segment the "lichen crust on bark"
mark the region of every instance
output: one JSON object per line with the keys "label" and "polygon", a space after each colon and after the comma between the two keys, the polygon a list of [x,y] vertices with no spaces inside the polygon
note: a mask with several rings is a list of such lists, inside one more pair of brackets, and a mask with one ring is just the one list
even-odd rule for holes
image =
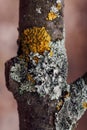
{"label": "lichen crust on bark", "polygon": [[68,68],[68,64],[66,51],[65,46],[65,31],[63,21],[63,15],[64,1],[62,0],[20,0],[20,5],[19,26],[19,30],[18,47],[19,45],[18,55],[6,63],[6,71],[5,69],[6,77],[6,81],[8,89],[12,92],[18,104],[19,122],[20,130],[71,130],[78,120],[79,120],[86,110],[87,106],[87,89],[86,74],[84,77],[80,78],[72,84],[68,84],[66,80],[67,76]]}

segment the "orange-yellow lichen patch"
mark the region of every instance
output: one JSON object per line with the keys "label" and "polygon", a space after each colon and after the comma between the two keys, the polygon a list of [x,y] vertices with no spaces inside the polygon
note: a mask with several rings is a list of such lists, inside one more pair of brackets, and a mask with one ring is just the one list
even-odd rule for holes
{"label": "orange-yellow lichen patch", "polygon": [[65,92],[67,93],[64,95],[64,98],[66,98],[70,97],[70,93],[69,92]]}
{"label": "orange-yellow lichen patch", "polygon": [[40,54],[44,53],[45,49],[46,51],[50,51],[50,45],[49,44],[51,40],[51,38],[46,29],[44,28],[46,27],[32,27],[34,28],[26,29],[24,31],[21,39],[22,45],[22,50],[23,54],[28,55],[30,54],[30,52],[36,53],[40,53]]}
{"label": "orange-yellow lichen patch", "polygon": [[29,60],[30,60],[28,56],[26,55],[20,54],[22,55],[19,55],[20,60],[21,59],[25,59],[26,63],[27,66],[27,62],[29,62]]}
{"label": "orange-yellow lichen patch", "polygon": [[62,9],[62,5],[60,1],[59,4],[58,2],[56,6],[58,10],[61,10]]}
{"label": "orange-yellow lichen patch", "polygon": [[32,76],[33,75],[28,74],[27,77],[28,81],[32,82],[33,84],[35,82]]}
{"label": "orange-yellow lichen patch", "polygon": [[53,55],[53,51],[51,50],[49,54],[51,58]]}
{"label": "orange-yellow lichen patch", "polygon": [[57,105],[56,108],[58,111],[60,110],[63,105],[64,101],[63,103],[63,100],[60,100]]}
{"label": "orange-yellow lichen patch", "polygon": [[51,11],[47,14],[49,15],[47,16],[46,20],[50,20],[51,21],[57,18],[59,16],[57,14]]}
{"label": "orange-yellow lichen patch", "polygon": [[84,109],[87,109],[87,102],[83,102],[82,106],[83,106]]}
{"label": "orange-yellow lichen patch", "polygon": [[36,63],[38,63],[39,59],[37,56],[34,56],[33,59],[35,62]]}

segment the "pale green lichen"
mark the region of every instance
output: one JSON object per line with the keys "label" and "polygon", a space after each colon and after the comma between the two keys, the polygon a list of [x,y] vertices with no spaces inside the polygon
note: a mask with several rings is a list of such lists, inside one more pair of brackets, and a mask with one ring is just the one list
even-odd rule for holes
{"label": "pale green lichen", "polygon": [[15,63],[14,67],[13,65],[10,71],[10,75],[13,80],[15,80],[15,81],[20,83],[21,81],[21,77],[22,79],[21,74],[22,73],[18,73],[21,71],[21,65],[16,63]]}
{"label": "pale green lichen", "polygon": [[[18,69],[17,67],[16,70],[14,73],[15,75],[16,71],[21,75],[22,71],[23,71],[27,70],[26,75],[27,76],[23,75],[22,74],[22,78],[25,78],[24,82],[21,78],[22,82],[21,84],[20,82],[20,91],[30,91],[28,92],[35,91],[37,92],[41,95],[39,96],[44,96],[49,95],[49,96],[51,100],[58,99],[62,92],[62,90],[61,86],[64,87],[66,86],[65,81],[64,77],[63,79],[64,73],[61,77],[62,72],[61,71],[62,65],[63,67],[63,62],[66,63],[66,55],[64,45],[64,39],[63,41],[61,40],[62,41],[52,42],[50,44],[51,50],[52,52],[45,51],[42,55],[38,53],[30,53],[29,58],[30,59],[27,65],[28,66],[24,66],[24,62],[25,63],[20,57],[19,60],[18,64],[20,64],[20,61],[23,61],[23,65],[21,62],[21,67],[19,71],[17,71]],[[67,71],[65,70],[67,69],[62,69],[62,71],[63,71]],[[11,68],[11,73],[13,73],[12,70]],[[65,76],[66,74],[66,72],[65,72]],[[56,60],[56,64],[55,62]],[[60,72],[60,76],[59,74]],[[53,54],[50,54],[51,53]],[[21,69],[22,67],[22,70]]]}
{"label": "pale green lichen", "polygon": [[36,7],[36,12],[40,14],[43,13],[41,11],[41,7],[37,8]]}
{"label": "pale green lichen", "polygon": [[[17,60],[17,64],[15,62],[10,71],[10,76],[12,79],[20,84],[18,89],[19,94],[30,93],[34,92],[38,94],[40,96],[44,98],[48,95],[50,102],[55,100],[59,101],[55,104],[56,110],[54,114],[55,114],[55,118],[54,122],[56,130],[72,130],[75,125],[77,122],[82,116],[86,110],[87,108],[87,84],[86,84],[84,79],[82,78],[78,79],[78,80],[71,84],[67,84],[66,80],[68,71],[68,64],[66,51],[64,43],[65,41],[64,37],[65,33],[65,31],[63,31],[63,36],[64,36],[62,40],[55,41],[55,42],[51,41],[51,38],[45,27],[40,28],[42,27],[36,28],[38,27],[34,27],[30,29],[25,29],[22,36],[23,36],[20,40],[22,44],[22,51],[23,51],[22,55],[17,57],[15,61]],[[58,16],[59,12],[62,8],[61,4],[61,0],[56,0],[56,6],[52,6],[47,16],[48,20],[55,20]],[[33,105],[29,103],[29,98],[27,101],[28,106],[29,105]],[[40,10],[41,9],[37,10],[40,14]],[[26,64],[27,61],[27,66]]]}
{"label": "pale green lichen", "polygon": [[[15,63],[11,69],[10,74],[11,78],[20,84],[19,89],[19,94],[29,93],[33,92],[37,92],[40,96],[45,98],[48,94],[50,101],[58,100],[58,103],[56,104],[55,121],[55,129],[58,130],[72,130],[73,127],[76,123],[82,116],[86,110],[87,108],[87,83],[86,85],[84,79],[80,79],[74,83],[69,85],[68,83],[67,85],[66,79],[68,70],[67,69],[67,58],[66,51],[64,43],[64,38],[63,40],[54,42],[50,42],[51,51],[53,52],[45,51],[42,55],[38,53],[31,52],[29,55],[29,59],[30,59],[26,67],[26,61],[18,57],[17,58],[17,63]],[[49,54],[52,53],[52,55]]]}

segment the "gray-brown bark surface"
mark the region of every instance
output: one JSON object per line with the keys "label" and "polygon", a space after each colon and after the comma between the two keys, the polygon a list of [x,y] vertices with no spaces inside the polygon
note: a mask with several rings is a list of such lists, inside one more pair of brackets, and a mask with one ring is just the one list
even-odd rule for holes
{"label": "gray-brown bark surface", "polygon": [[[16,61],[14,57],[13,59],[12,59],[6,63],[6,83],[7,87],[13,94],[17,102],[18,106],[19,120],[20,130],[55,130],[55,125],[54,123],[55,117],[56,106],[57,100],[51,101],[47,95],[45,98],[41,97],[40,96],[37,92],[35,93],[31,92],[33,93],[26,92],[22,95],[19,94],[19,90],[18,89],[20,85],[16,82],[11,79],[10,76],[10,70]],[[50,9],[53,5],[56,6],[56,0],[34,0],[20,0],[19,21],[19,34],[21,37],[21,33],[27,28],[38,27],[45,27],[51,36],[52,40],[62,39],[63,37],[63,13],[61,9],[60,13],[60,18],[56,18],[55,20],[46,20],[47,16],[50,11]],[[21,48],[21,43],[18,39],[19,49],[18,54],[20,54],[22,53]],[[40,8],[41,13],[39,13],[35,10],[39,10]],[[62,0],[62,4],[63,6],[63,2]]]}
{"label": "gray-brown bark surface", "polygon": [[[52,40],[54,41],[60,39],[64,38],[63,37],[62,35],[63,35],[63,10],[60,11],[60,17],[55,19],[56,20],[46,20],[47,17],[49,12],[50,12],[50,10],[52,6],[56,6],[56,1],[58,0],[50,0],[52,1],[46,0],[24,0],[26,1],[20,0],[19,21],[19,33],[21,36],[21,32],[22,33],[24,29],[28,28],[37,27],[46,27],[46,28],[51,36]],[[21,47],[19,47],[19,50],[18,52],[20,55],[21,51]],[[62,6],[63,8],[64,4],[63,0],[62,1]],[[41,12],[36,11],[38,10]],[[20,42],[19,43],[20,45]]]}
{"label": "gray-brown bark surface", "polygon": [[10,61],[6,63],[6,72],[5,70],[6,78],[6,83],[8,90],[12,92],[14,96],[15,100],[16,99],[18,106],[19,120],[19,124],[20,130],[55,130],[54,125],[54,121],[55,103],[56,101],[51,102],[48,97],[44,98],[40,97],[37,93],[30,93],[26,92],[22,95],[19,94],[19,89],[18,91],[19,85],[19,84],[13,81],[9,76],[10,67],[11,67],[13,63],[13,58],[11,62],[11,59]]}
{"label": "gray-brown bark surface", "polygon": [[[85,91],[87,91],[85,87],[87,84],[83,76],[83,79],[79,79],[74,83],[70,85],[66,83],[67,69],[67,58],[65,49],[64,44],[64,39],[63,32],[64,34],[63,19],[63,8],[64,4],[62,0],[25,0],[20,0],[20,5],[19,28],[19,33],[18,46],[19,44],[18,56],[12,59],[6,63],[6,71],[5,69],[6,77],[6,81],[7,87],[13,94],[16,100],[18,105],[19,121],[20,130],[71,130],[74,125],[78,119],[82,116],[85,110],[82,106],[82,103],[86,101],[86,96]],[[43,41],[47,43],[50,42],[50,46],[51,52],[48,46],[43,45]],[[41,42],[39,38],[39,35],[43,38]],[[26,54],[26,51],[29,46],[28,54]],[[41,29],[39,34],[38,28]],[[24,57],[20,58],[21,54]],[[29,33],[28,37],[26,32]],[[58,2],[60,3],[58,7]],[[24,35],[24,30],[26,31]],[[23,38],[21,41],[21,36]],[[51,43],[50,40],[50,36],[51,38]],[[33,40],[33,44],[31,41]],[[32,47],[30,45],[31,42]],[[39,45],[39,49],[37,49],[38,47]],[[25,30],[28,29],[28,31]]]}

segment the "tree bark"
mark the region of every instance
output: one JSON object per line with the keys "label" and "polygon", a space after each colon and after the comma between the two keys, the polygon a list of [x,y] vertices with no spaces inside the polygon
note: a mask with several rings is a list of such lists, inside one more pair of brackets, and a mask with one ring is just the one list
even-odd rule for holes
{"label": "tree bark", "polygon": [[[55,10],[56,5],[57,7],[57,3],[56,1],[58,0],[52,1],[54,0],[49,1],[45,0],[38,1],[40,0],[24,0],[26,1],[20,0],[19,15],[19,35],[21,35],[21,33],[22,33],[24,29],[28,28],[37,27],[45,27],[51,36],[51,39],[54,41],[58,40],[63,38],[63,8],[64,4],[63,0],[61,0],[62,2],[62,10],[61,8],[59,15],[61,16],[58,18],[54,18],[49,20],[48,15],[52,10],[53,13],[53,10]],[[19,55],[21,52],[21,43],[18,42],[20,45],[18,53]],[[55,9],[51,9],[53,6],[54,8]],[[48,17],[48,21],[47,19]],[[55,13],[54,14],[55,16]]]}
{"label": "tree bark", "polygon": [[[10,90],[13,94],[17,102],[18,106],[19,120],[19,124],[20,130],[55,130],[55,126],[54,121],[55,119],[54,114],[56,110],[55,105],[57,102],[57,100],[55,100],[51,102],[47,96],[44,98],[40,97],[38,93],[34,92],[30,93],[28,92],[24,92],[23,96],[19,94],[19,90],[20,84],[11,79],[10,74],[10,70],[13,65],[18,62],[17,61],[16,58],[12,58],[11,60],[6,63],[6,72],[5,70],[6,76],[6,83],[8,90]],[[62,0],[60,7],[62,9],[59,9],[60,11],[57,10],[58,2],[53,0],[50,1],[46,0],[20,0],[19,15],[19,29],[18,27],[19,34],[18,45],[19,47],[18,52],[18,56],[20,56],[23,52],[22,53],[22,48],[20,40],[19,40],[24,30],[28,28],[39,27],[45,27],[50,36],[52,41],[61,40],[62,40],[63,36],[63,9],[64,3]],[[53,14],[53,16],[50,16],[50,12],[54,13]],[[56,13],[55,11],[56,8]],[[51,9],[52,8],[54,9]],[[58,15],[60,16],[57,16]]]}
{"label": "tree bark", "polygon": [[[72,86],[70,90],[70,85],[67,85],[66,81],[67,69],[67,60],[64,47],[63,45],[64,43],[64,38],[63,33],[64,29],[63,22],[63,12],[64,4],[63,0],[20,0],[19,15],[19,29],[18,47],[19,45],[18,53],[17,57],[12,58],[12,59],[5,64],[6,85],[7,85],[8,90],[12,92],[17,102],[18,106],[19,120],[19,124],[20,130],[71,130],[75,123],[73,123],[73,116],[72,118],[68,116],[68,105],[71,109],[71,113],[75,113],[71,107],[74,105],[70,105],[73,101],[73,99],[76,93],[72,92],[77,88]],[[70,94],[71,91],[71,98],[69,98]],[[48,46],[50,42],[51,46]],[[80,87],[82,93],[82,86],[81,88]],[[53,54],[55,56],[52,58]],[[43,66],[43,68],[39,67]],[[55,80],[58,79],[58,81]],[[60,45],[61,42],[61,47]],[[59,61],[58,59],[59,56]]]}

